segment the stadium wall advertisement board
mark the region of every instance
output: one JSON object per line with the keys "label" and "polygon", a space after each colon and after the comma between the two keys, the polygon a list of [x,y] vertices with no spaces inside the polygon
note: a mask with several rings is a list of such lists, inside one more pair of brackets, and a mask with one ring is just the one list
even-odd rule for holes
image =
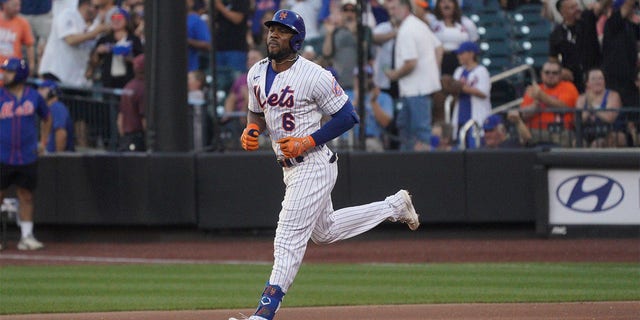
{"label": "stadium wall advertisement board", "polygon": [[549,224],[554,225],[640,225],[640,170],[568,169],[548,169]]}

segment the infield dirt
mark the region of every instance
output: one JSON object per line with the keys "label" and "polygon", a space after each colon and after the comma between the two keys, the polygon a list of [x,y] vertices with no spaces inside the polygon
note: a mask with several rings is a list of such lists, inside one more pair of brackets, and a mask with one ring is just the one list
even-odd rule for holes
{"label": "infield dirt", "polygon": [[[489,237],[434,237],[424,233],[406,234],[396,237],[395,232],[388,234],[379,234],[325,246],[309,245],[304,263],[364,263],[369,262],[394,263],[473,262],[640,262],[640,248],[637,238],[609,239],[545,239],[528,236],[496,235]],[[8,248],[0,253],[0,266],[12,265],[61,264],[128,263],[126,259],[147,259],[161,261],[173,261],[186,260],[204,263],[235,261],[270,262],[272,258],[272,242],[270,236],[240,237],[227,236],[215,237],[207,236],[196,239],[172,238],[153,236],[127,241],[115,236],[112,241],[104,234],[87,241],[80,241],[75,237],[49,235],[45,242],[47,247],[41,251],[24,253],[15,249],[16,242],[9,242]],[[412,320],[450,319],[455,320],[478,319],[482,320],[533,319],[640,319],[640,301],[619,302],[480,304],[452,304],[295,308],[281,308],[277,320],[379,320],[383,319]],[[59,320],[99,319],[106,320],[126,319],[135,320],[163,320],[176,319],[183,320],[226,319],[244,314],[251,314],[252,309],[238,310],[167,311],[58,314],[43,314],[0,316],[0,320]]]}

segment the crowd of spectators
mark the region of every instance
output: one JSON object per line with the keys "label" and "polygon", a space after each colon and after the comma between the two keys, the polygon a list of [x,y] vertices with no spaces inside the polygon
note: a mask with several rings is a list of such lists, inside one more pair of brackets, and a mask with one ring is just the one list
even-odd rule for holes
{"label": "crowd of spectators", "polygon": [[[369,98],[365,99],[367,133],[373,125],[382,134],[366,134],[366,150],[379,150],[371,145],[372,137],[382,143],[382,150],[396,149],[419,151],[451,149],[437,146],[431,137],[434,127],[439,135],[443,124],[452,125],[450,144],[454,149],[482,147],[486,130],[483,121],[492,115],[490,74],[481,62],[480,30],[469,17],[489,4],[490,0],[469,1],[459,0],[369,0],[363,8],[364,40],[364,60],[367,67],[367,79],[372,79],[368,94],[381,92],[374,97],[392,97],[393,108],[389,117],[380,117]],[[541,81],[521,88],[523,102],[519,109],[501,112],[506,134],[521,147],[544,145],[574,147],[580,137],[583,146],[598,147],[621,147],[636,146],[638,119],[638,88],[633,85],[638,74],[638,4],[638,0],[531,0],[509,1],[495,0],[506,13],[525,5],[538,5],[541,15],[555,26],[548,34],[549,44],[548,61],[538,70]],[[264,50],[264,29],[261,24],[280,8],[298,10],[305,20],[308,34],[302,54],[333,71],[356,107],[359,102],[353,72],[357,65],[356,0],[292,0],[288,1],[256,0],[255,4],[249,2],[249,12],[238,9],[244,15],[248,29],[246,36],[247,49]],[[589,84],[587,73],[597,67],[606,80],[599,84]],[[576,132],[575,108],[588,110],[580,114],[580,132]],[[479,134],[480,146],[473,142],[473,127],[463,126],[472,120],[476,124],[475,139]],[[450,114],[445,114],[445,99],[452,98]],[[468,141],[460,141],[459,131],[465,129]],[[627,110],[618,112],[597,110],[621,107]],[[521,139],[522,123],[527,130],[527,139]],[[236,0],[227,5],[232,11],[236,3],[248,0]],[[590,89],[603,84],[608,84],[604,89]],[[616,97],[620,97],[620,105],[615,107]],[[231,67],[218,61],[222,68]],[[595,103],[608,103],[608,108]],[[597,130],[598,140],[592,137]],[[608,92],[603,101],[602,92]],[[606,49],[614,46],[620,49]]]}
{"label": "crowd of spectators", "polygon": [[[539,70],[542,81],[520,89],[524,99],[519,114],[534,136],[527,146],[539,143],[574,147],[579,136],[584,144],[593,147],[614,147],[635,146],[637,140],[638,112],[628,111],[640,105],[636,80],[638,74],[639,0],[367,0],[363,8],[364,40],[364,61],[368,67],[365,105],[367,132],[373,130],[381,145],[370,149],[427,151],[440,149],[431,140],[433,124],[451,124],[451,146],[466,148],[481,147],[470,141],[460,141],[460,130],[474,129],[464,125],[472,120],[476,125],[476,134],[484,141],[483,122],[492,114],[490,74],[481,61],[482,53],[479,47],[481,32],[469,16],[496,2],[506,13],[523,5],[538,5],[542,16],[555,25],[549,33],[549,61]],[[242,85],[244,75],[256,58],[266,56],[264,21],[269,20],[277,9],[287,8],[298,12],[305,19],[306,37],[301,54],[332,71],[357,108],[356,76],[358,47],[356,0],[185,0],[187,11],[187,51],[189,83],[199,82],[200,100],[210,101],[207,78],[215,69],[223,80],[218,89],[226,92],[220,104],[225,111],[216,121],[235,137],[244,110],[241,106],[247,91]],[[0,59],[11,57],[25,58],[32,76],[73,87],[123,88],[136,77],[133,59],[144,51],[144,0],[3,0],[0,15]],[[76,145],[87,146],[85,125],[82,119],[75,119]],[[501,115],[510,135],[518,132],[504,111]],[[386,111],[386,96],[391,98],[392,111],[375,114],[379,105]],[[211,43],[215,43],[215,66],[210,65]],[[575,120],[582,120],[580,135],[576,131]],[[371,95],[385,102],[372,105]],[[586,78],[595,69],[597,76],[600,80]],[[600,110],[622,107],[618,112]],[[577,108],[585,111],[574,117]],[[378,116],[387,113],[389,118],[385,120]],[[230,143],[227,147],[236,148],[238,143]],[[445,112],[450,102],[452,113]]]}

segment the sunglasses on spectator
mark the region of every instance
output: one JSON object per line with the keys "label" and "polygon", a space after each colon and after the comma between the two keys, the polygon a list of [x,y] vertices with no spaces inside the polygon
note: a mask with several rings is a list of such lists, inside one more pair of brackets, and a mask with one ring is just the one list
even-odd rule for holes
{"label": "sunglasses on spectator", "polygon": [[343,8],[342,11],[345,12],[354,12],[356,11],[355,8],[349,7],[345,7],[347,8]]}
{"label": "sunglasses on spectator", "polygon": [[556,71],[544,70],[543,73],[547,75],[559,75],[560,73],[560,71]]}

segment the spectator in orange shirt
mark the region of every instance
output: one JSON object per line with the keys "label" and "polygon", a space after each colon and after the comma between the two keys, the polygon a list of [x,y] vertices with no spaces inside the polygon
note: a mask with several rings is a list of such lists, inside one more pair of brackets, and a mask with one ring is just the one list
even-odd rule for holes
{"label": "spectator in orange shirt", "polygon": [[569,132],[573,127],[573,120],[574,116],[573,112],[561,113],[563,112],[545,112],[546,109],[551,109],[574,108],[579,95],[578,90],[572,82],[561,80],[561,66],[558,62],[552,61],[547,61],[543,66],[541,70],[541,75],[542,83],[538,84],[533,84],[527,87],[522,103],[520,107],[524,119],[531,130],[535,142],[550,142],[568,147],[571,143]]}
{"label": "spectator in orange shirt", "polygon": [[2,10],[0,13],[0,61],[3,61],[10,57],[14,57],[22,59],[22,47],[26,46],[27,62],[32,74],[34,73],[35,57],[35,40],[33,36],[31,27],[28,21],[23,17],[19,15],[21,7],[21,0],[6,0],[2,5]]}

